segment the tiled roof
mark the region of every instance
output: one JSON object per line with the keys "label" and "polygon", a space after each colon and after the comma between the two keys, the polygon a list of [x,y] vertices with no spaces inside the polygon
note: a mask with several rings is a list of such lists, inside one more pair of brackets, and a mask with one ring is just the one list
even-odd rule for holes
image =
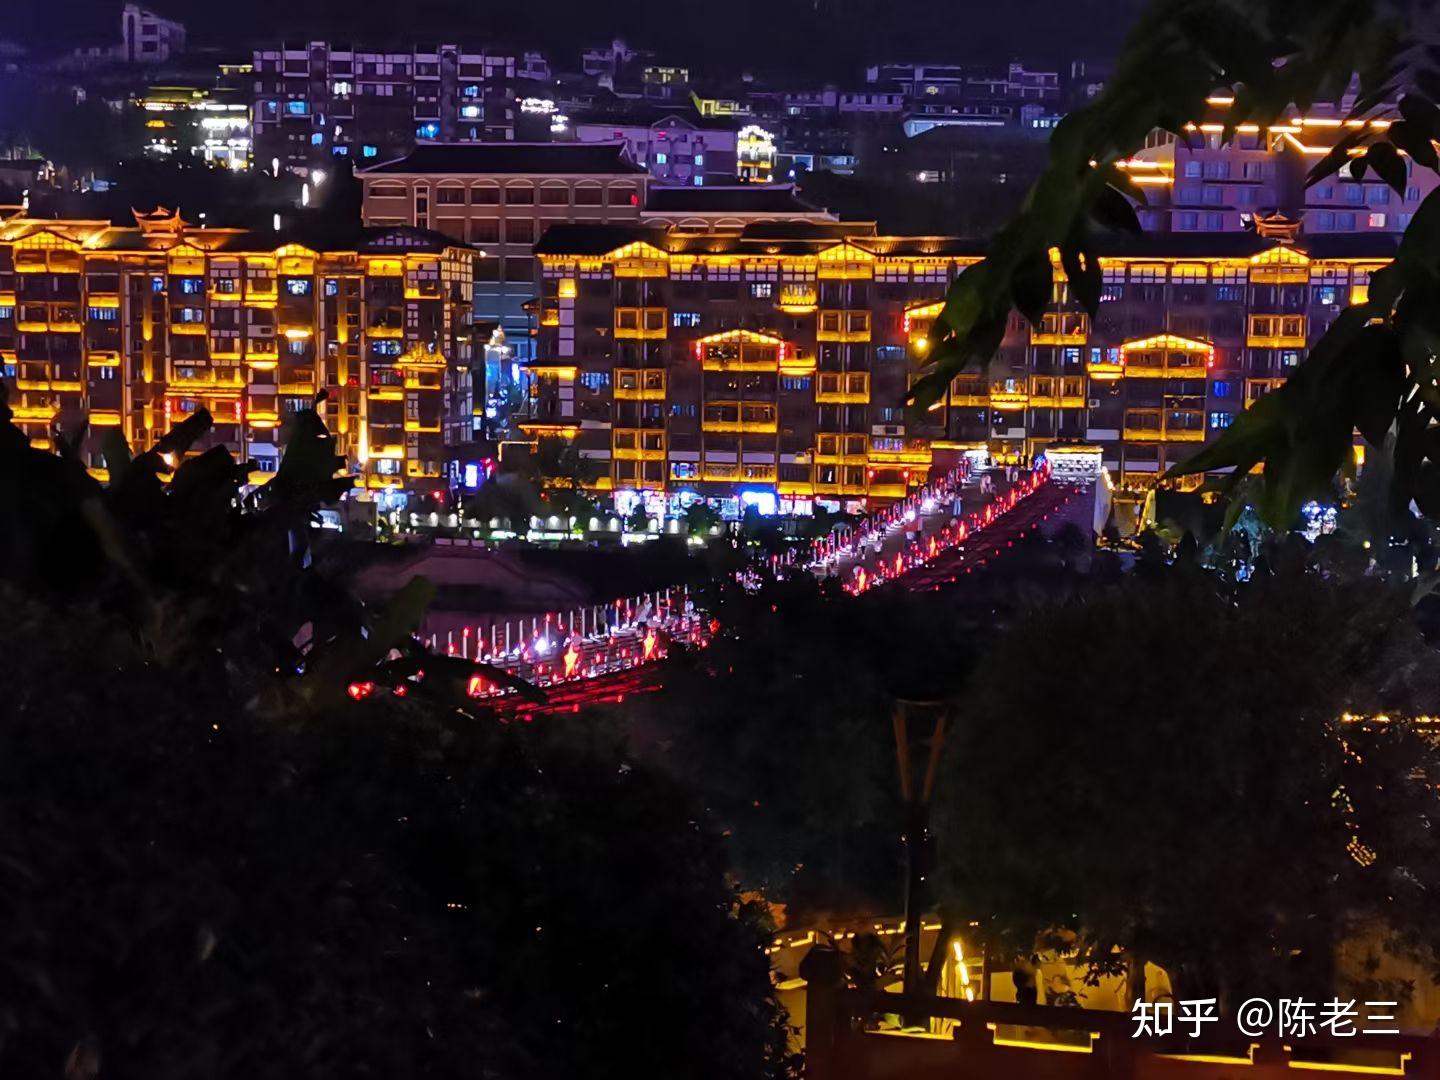
{"label": "tiled roof", "polygon": [[463,174],[473,175],[645,175],[645,170],[631,161],[625,153],[624,143],[467,143],[422,145],[403,157],[357,170],[360,176],[393,174],[408,175]]}

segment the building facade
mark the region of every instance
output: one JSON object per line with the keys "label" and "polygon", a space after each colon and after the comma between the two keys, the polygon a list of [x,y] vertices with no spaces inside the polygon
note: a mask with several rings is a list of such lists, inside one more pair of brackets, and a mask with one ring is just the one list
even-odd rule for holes
{"label": "building facade", "polygon": [[692,112],[662,111],[637,117],[633,111],[627,114],[577,119],[574,125],[574,136],[581,143],[624,143],[630,159],[647,170],[654,185],[697,186],[732,183],[737,175],[737,126],[731,118],[704,118]]}
{"label": "building facade", "polygon": [[[483,357],[484,384],[493,398],[510,378],[510,363],[532,357],[531,318],[525,307],[535,298],[533,245],[552,224],[577,221],[596,224],[638,222],[647,192],[648,174],[629,160],[621,143],[509,144],[421,146],[407,156],[357,171],[363,190],[362,215],[366,225],[380,227],[404,225],[434,230],[480,249],[473,286],[474,320],[478,326],[498,329]],[[488,400],[484,405],[499,411],[503,404]]]}
{"label": "building facade", "polygon": [[254,51],[253,116],[256,159],[263,168],[277,161],[280,168],[306,176],[311,169],[330,169],[337,157],[353,161],[357,166],[392,159],[421,144],[513,140],[517,97],[538,58],[465,50],[453,44],[429,50],[369,51],[318,41],[299,47],[284,46]]}
{"label": "building facade", "polygon": [[1410,179],[1404,192],[1396,192],[1372,172],[1357,178],[1348,167],[1313,186],[1306,186],[1307,172],[1347,133],[1366,125],[1379,132],[1389,127],[1389,119],[1350,120],[1347,108],[1318,106],[1308,114],[1292,113],[1263,130],[1256,124],[1241,124],[1228,142],[1224,136],[1225,116],[1232,99],[1223,95],[1210,97],[1210,115],[1202,121],[1185,125],[1186,139],[1156,130],[1128,166],[1133,179],[1145,189],[1147,201],[1139,210],[1143,225],[1150,231],[1178,233],[1247,230],[1256,218],[1278,213],[1303,222],[1305,233],[1404,233],[1420,203],[1440,181],[1432,170],[1414,168],[1413,158],[1403,157]]}
{"label": "building facade", "polygon": [[524,430],[531,435],[562,434],[607,467],[601,487],[646,491],[654,498],[740,500],[804,513],[819,503],[857,508],[898,498],[964,451],[984,451],[994,460],[1022,462],[1056,444],[1094,444],[1122,489],[1143,493],[1167,469],[1223,430],[1245,406],[1281,384],[1302,354],[1394,251],[1367,237],[1214,234],[1186,238],[1142,237],[1103,253],[1104,296],[1094,321],[1071,299],[1062,275],[1040,326],[1014,316],[989,371],[956,377],[937,406],[916,416],[901,406],[929,347],[928,334],[954,276],[981,256],[973,245],[945,238],[877,236],[864,225],[755,225],[726,237],[633,227],[555,227],[537,246],[541,277],[537,358],[524,366]]}
{"label": "building facade", "polygon": [[[475,254],[437,234],[408,229],[370,230],[326,243],[239,230],[194,228],[169,211],[157,211],[122,229],[103,221],[32,219],[16,213],[0,220],[0,361],[16,423],[40,448],[53,445],[53,430],[120,428],[134,447],[147,446],[200,407],[209,411],[215,424],[192,452],[223,445],[240,460],[253,461],[251,483],[265,483],[278,467],[287,416],[327,393],[320,407],[362,489],[427,493],[445,488],[445,425],[457,414],[470,412],[469,292]],[[87,466],[104,476],[98,438],[91,436],[84,447]]]}
{"label": "building facade", "polygon": [[159,64],[184,51],[186,40],[186,29],[182,23],[164,17],[136,3],[126,3],[122,10],[122,42],[120,50],[123,61],[130,64]]}

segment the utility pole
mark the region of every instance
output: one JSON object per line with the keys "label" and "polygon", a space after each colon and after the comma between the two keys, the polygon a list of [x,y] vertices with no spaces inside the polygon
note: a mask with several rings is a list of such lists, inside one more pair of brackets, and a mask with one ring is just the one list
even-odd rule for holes
{"label": "utility pole", "polygon": [[[921,920],[932,898],[930,878],[933,867],[933,847],[929,824],[930,809],[947,722],[948,705],[943,702],[896,699],[892,712],[902,796],[906,809],[905,841],[907,870],[905,900],[905,952],[903,988],[905,994],[919,994],[924,986],[924,974],[921,968]],[[916,783],[910,751],[910,719],[915,712],[934,714],[928,756],[922,777]]]}

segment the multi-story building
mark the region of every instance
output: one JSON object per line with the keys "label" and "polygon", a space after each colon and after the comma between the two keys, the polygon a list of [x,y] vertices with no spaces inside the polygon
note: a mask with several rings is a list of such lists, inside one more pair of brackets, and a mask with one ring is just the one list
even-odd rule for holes
{"label": "multi-story building", "polygon": [[654,184],[695,186],[732,183],[737,175],[737,125],[732,118],[703,117],[693,111],[629,109],[622,113],[599,113],[576,119],[573,129],[575,139],[583,143],[624,143],[631,161],[646,168]]}
{"label": "multi-story building", "polygon": [[144,114],[145,134],[144,150],[148,155],[168,159],[192,157],[241,172],[251,167],[252,137],[248,97],[231,88],[171,85],[150,87],[134,99],[134,105]]}
{"label": "multi-story building", "polygon": [[1241,231],[1252,228],[1255,219],[1278,212],[1303,222],[1305,233],[1404,233],[1420,203],[1439,183],[1433,170],[1414,169],[1411,157],[1403,157],[1411,179],[1403,193],[1394,191],[1372,171],[1357,178],[1346,165],[1339,174],[1307,187],[1308,170],[1346,134],[1365,124],[1384,131],[1390,120],[1348,120],[1348,107],[1318,105],[1308,113],[1293,112],[1262,131],[1257,124],[1241,124],[1229,141],[1224,136],[1226,111],[1233,99],[1224,94],[1210,98],[1211,116],[1186,126],[1186,139],[1156,130],[1128,166],[1134,180],[1146,189],[1147,202],[1139,211],[1144,227],[1158,232]]}
{"label": "multi-story building", "polygon": [[186,29],[182,23],[164,17],[134,2],[125,4],[122,10],[122,42],[119,51],[124,62],[131,64],[162,64],[185,49]]}
{"label": "multi-story building", "polygon": [[526,432],[572,436],[584,453],[607,464],[603,487],[649,491],[653,498],[741,500],[803,511],[818,502],[855,507],[898,497],[963,450],[983,451],[997,461],[1024,461],[1058,443],[1094,444],[1122,489],[1138,493],[1228,425],[1248,404],[1280,384],[1303,353],[1394,253],[1392,238],[1297,234],[1273,220],[1256,232],[1144,237],[1118,242],[1103,252],[1104,297],[1094,321],[1072,299],[1058,267],[1054,301],[1037,327],[1015,315],[989,370],[957,377],[935,408],[914,416],[901,403],[929,347],[928,335],[950,281],[982,254],[973,243],[937,237],[882,237],[862,225],[757,225],[722,236],[629,226],[555,226],[536,247],[541,269],[538,358],[524,365]]}
{"label": "multi-story building", "polygon": [[[264,483],[277,469],[287,414],[309,406],[323,390],[322,412],[355,470],[358,488],[437,492],[445,485],[445,431],[458,414],[469,432],[470,382],[469,293],[475,253],[433,232],[404,229],[367,230],[322,244],[303,237],[189,226],[175,213],[159,210],[124,228],[102,221],[34,219],[17,212],[0,218],[0,360],[15,420],[36,446],[49,446],[56,427],[73,432],[85,418],[93,431],[119,427],[134,446],[146,446],[202,406],[213,416],[214,426],[193,452],[224,445],[240,460],[254,462],[251,483]],[[99,439],[90,438],[83,449],[88,466],[103,476]]]}
{"label": "multi-story building", "polygon": [[357,170],[363,189],[362,220],[371,227],[407,225],[438,232],[482,249],[474,281],[474,318],[478,324],[494,324],[503,335],[486,361],[487,385],[494,388],[504,373],[499,369],[508,359],[530,356],[529,317],[524,307],[534,296],[533,244],[549,226],[557,222],[638,223],[649,175],[629,159],[622,143],[567,143],[545,144],[498,143],[494,144],[421,146],[406,156]]}
{"label": "multi-story building", "polygon": [[311,168],[329,169],[337,156],[360,164],[391,159],[419,144],[513,140],[518,80],[539,70],[540,58],[526,53],[522,71],[517,71],[517,57],[442,45],[432,50],[370,51],[318,41],[298,47],[285,46],[254,51],[253,120],[256,158],[263,168],[276,161],[280,168],[306,175]]}

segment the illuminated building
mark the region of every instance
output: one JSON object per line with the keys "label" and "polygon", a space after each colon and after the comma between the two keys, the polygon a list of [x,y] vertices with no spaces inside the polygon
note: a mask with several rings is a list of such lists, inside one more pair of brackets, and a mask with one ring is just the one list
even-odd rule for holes
{"label": "illuminated building", "polygon": [[539,58],[527,53],[518,71],[516,56],[467,51],[452,44],[429,50],[371,51],[336,46],[324,41],[255,50],[253,113],[256,159],[266,168],[271,161],[303,175],[313,168],[330,169],[335,157],[344,157],[359,165],[391,159],[423,143],[502,141],[514,139],[516,82],[533,74]]}
{"label": "illuminated building", "polygon": [[759,224],[722,234],[641,227],[555,226],[536,247],[542,275],[536,359],[524,365],[525,412],[519,426],[530,434],[563,434],[608,467],[605,486],[724,498],[763,493],[802,511],[816,502],[858,505],[896,498],[964,450],[984,451],[998,461],[1022,461],[1057,443],[1093,445],[1123,491],[1141,491],[1232,422],[1245,406],[1275,387],[1394,251],[1390,238],[1324,235],[1295,238],[1293,227],[1271,220],[1264,235],[1220,233],[1118,240],[1102,251],[1103,296],[1093,321],[1070,297],[1062,279],[1039,327],[1014,314],[990,370],[958,376],[935,407],[915,418],[901,407],[951,279],[982,254],[977,244],[948,238],[878,236],[865,224]]}
{"label": "illuminated building", "polygon": [[92,434],[83,448],[86,464],[103,476],[99,433],[119,427],[134,446],[146,446],[200,407],[210,411],[215,425],[192,452],[219,445],[254,463],[251,482],[264,483],[277,469],[287,414],[308,406],[322,389],[329,396],[320,408],[363,487],[425,492],[442,487],[446,412],[469,408],[469,292],[474,254],[436,234],[407,229],[358,231],[340,243],[187,225],[177,213],[159,210],[124,228],[102,221],[34,219],[17,214],[0,219],[0,356],[16,423],[40,448],[53,445],[53,427],[73,432],[87,418]]}
{"label": "illuminated building", "polygon": [[[522,357],[529,355],[529,318],[523,307],[534,295],[533,244],[548,227],[557,222],[581,221],[595,223],[638,222],[649,176],[628,158],[619,143],[500,143],[421,146],[406,156],[356,171],[363,188],[363,221],[370,226],[405,225],[433,229],[458,241],[476,245],[484,252],[475,272],[474,319],[480,323],[496,322]],[[487,372],[488,384],[493,387],[502,372]]]}
{"label": "illuminated building", "polygon": [[1261,130],[1258,124],[1241,124],[1228,142],[1224,140],[1225,117],[1232,99],[1221,94],[1210,98],[1210,115],[1200,122],[1186,125],[1186,139],[1156,130],[1147,140],[1146,146],[1124,165],[1137,184],[1144,186],[1148,203],[1138,211],[1146,229],[1159,232],[1234,231],[1247,230],[1254,219],[1278,212],[1302,221],[1306,234],[1341,232],[1403,233],[1422,200],[1435,188],[1438,179],[1430,169],[1415,169],[1409,156],[1403,156],[1410,178],[1403,194],[1392,190],[1372,171],[1357,180],[1346,165],[1341,172],[1307,188],[1305,181],[1309,170],[1347,133],[1366,123],[1382,131],[1389,120],[1348,120],[1346,111],[1318,106],[1309,114],[1292,113]]}
{"label": "illuminated building", "polygon": [[737,135],[736,152],[739,175],[746,180],[764,182],[772,180],[776,157],[775,137],[759,125],[751,124],[742,128]]}
{"label": "illuminated building", "polygon": [[737,174],[737,136],[734,121],[704,117],[691,111],[656,109],[637,110],[632,108],[617,114],[598,113],[576,119],[574,127],[575,138],[581,142],[624,143],[630,159],[647,170],[653,183],[659,185],[694,185],[732,183]]}
{"label": "illuminated building", "polygon": [[147,154],[164,158],[191,156],[238,171],[248,169],[251,164],[252,139],[249,103],[233,93],[190,86],[154,86],[133,101],[144,115]]}

